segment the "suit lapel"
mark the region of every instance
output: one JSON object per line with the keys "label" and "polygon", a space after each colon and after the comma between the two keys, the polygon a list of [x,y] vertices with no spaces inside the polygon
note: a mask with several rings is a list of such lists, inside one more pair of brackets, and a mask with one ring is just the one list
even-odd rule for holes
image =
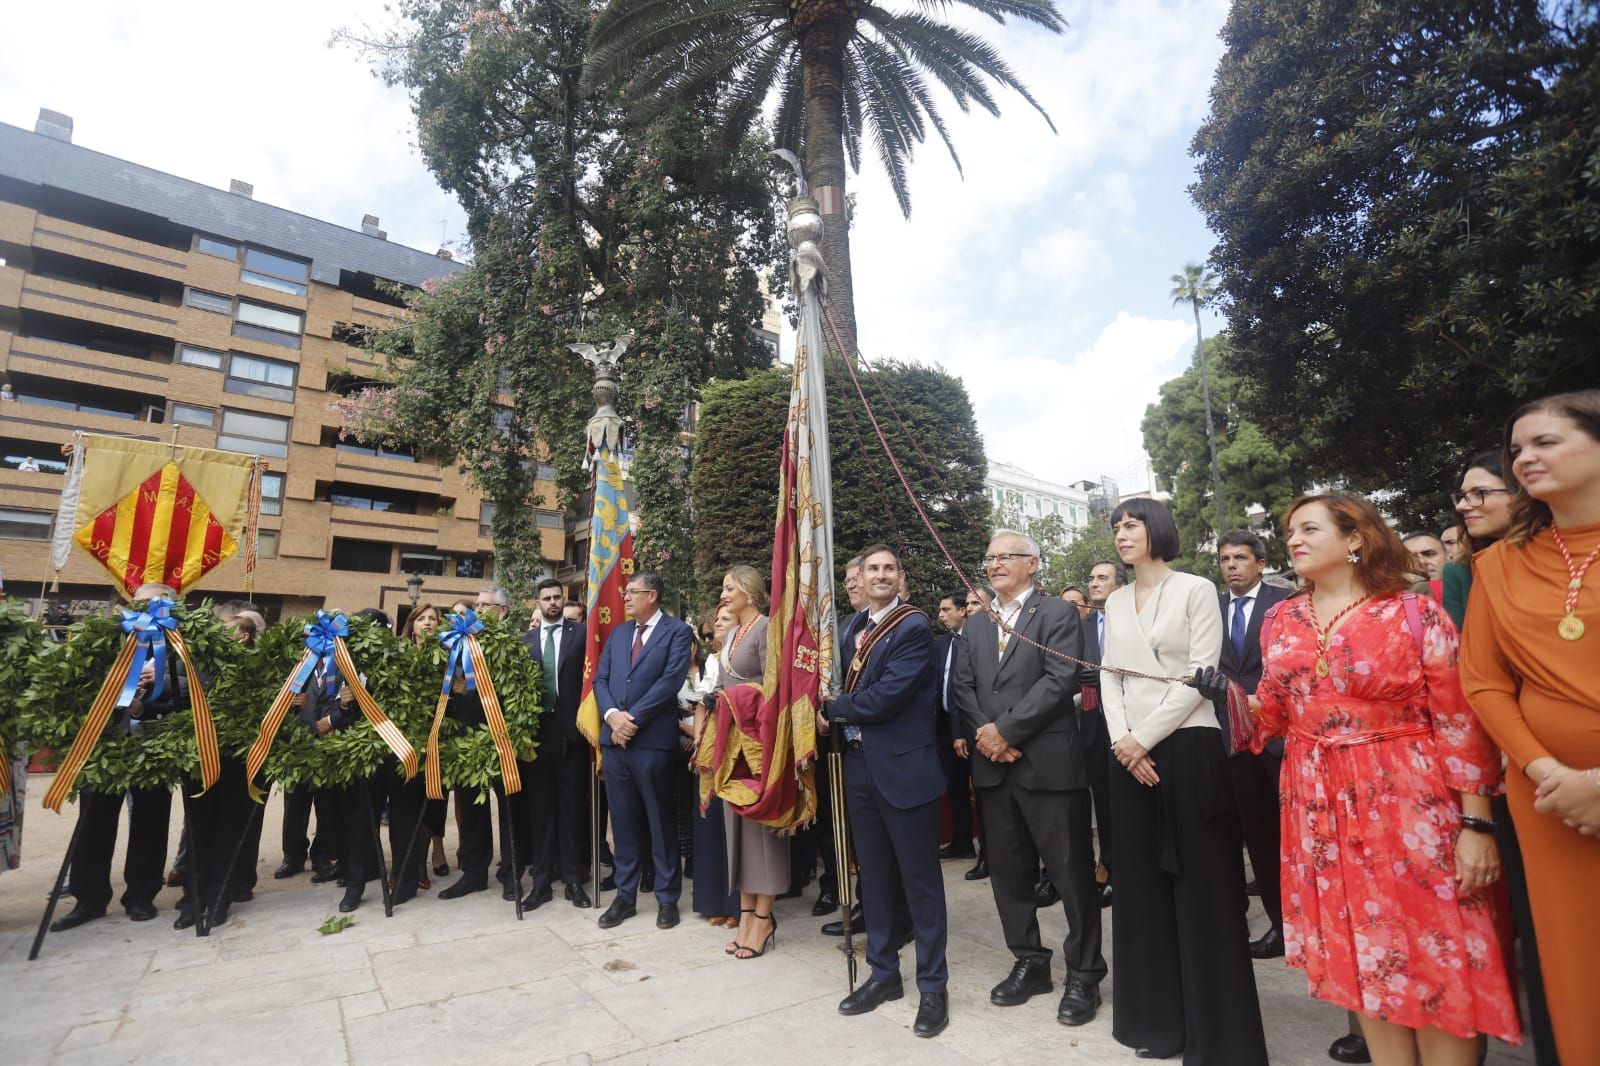
{"label": "suit lapel", "polygon": [[[1012,627],[1013,632],[1007,643],[1005,651],[998,664],[997,673],[1005,668],[1016,656],[1018,647],[1023,643],[1019,636],[1032,636],[1033,630],[1037,628],[1035,621],[1039,606],[1039,594],[1036,590]],[[996,639],[998,642],[998,629],[996,629]]]}

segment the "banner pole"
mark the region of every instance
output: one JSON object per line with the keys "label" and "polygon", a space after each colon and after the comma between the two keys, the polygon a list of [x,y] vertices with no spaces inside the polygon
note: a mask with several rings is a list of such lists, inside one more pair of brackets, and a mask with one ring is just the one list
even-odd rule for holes
{"label": "banner pole", "polygon": [[[370,831],[380,875],[379,879],[382,899],[386,918],[393,918],[393,898],[389,888],[388,868],[379,830],[378,820],[374,812],[371,800],[370,781],[363,779],[352,785],[361,791],[363,819]],[[357,887],[359,892],[362,886],[347,886],[347,894],[350,887]]]}
{"label": "banner pole", "polygon": [[47,900],[47,904],[39,925],[28,956],[30,962],[37,959],[54,914],[56,907],[65,887],[69,870],[79,844],[83,822],[84,809],[81,793],[79,799],[79,816],[72,835]]}

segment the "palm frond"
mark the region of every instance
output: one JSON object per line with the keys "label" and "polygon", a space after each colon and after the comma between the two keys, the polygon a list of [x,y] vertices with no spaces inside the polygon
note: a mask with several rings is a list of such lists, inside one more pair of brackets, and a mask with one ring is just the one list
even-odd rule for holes
{"label": "palm frond", "polygon": [[589,52],[585,62],[584,85],[590,89],[606,83],[630,80],[634,69],[643,59],[713,51],[726,44],[726,35],[787,19],[787,9],[780,3],[754,0],[613,0],[598,15],[590,33]]}
{"label": "palm frond", "polygon": [[790,54],[785,68],[780,77],[779,101],[774,124],[774,138],[777,146],[789,149],[804,159],[804,113],[805,107],[803,70],[798,51],[794,50]]}
{"label": "palm frond", "polygon": [[861,142],[863,126],[862,105],[858,86],[853,82],[846,82],[843,86],[844,116],[842,131],[847,157],[853,172],[859,173],[861,165]]}
{"label": "palm frond", "polygon": [[727,91],[722,104],[723,144],[731,146],[743,136],[761,107],[779,81],[785,57],[797,58],[798,51],[786,24],[778,24],[759,49],[750,55],[743,70]]}
{"label": "palm frond", "polygon": [[864,61],[883,73],[882,81],[895,92],[897,107],[912,118],[916,141],[920,143],[924,138],[924,130],[919,111],[940,136],[959,173],[964,173],[958,153],[924,81],[915,67],[902,55],[880,42],[858,35],[854,42]]}
{"label": "palm frond", "polygon": [[1003,25],[1009,15],[1038,24],[1055,33],[1061,32],[1068,26],[1051,0],[916,0],[917,6],[923,9],[943,12],[958,4],[987,15]]}
{"label": "palm frond", "polygon": [[[885,35],[898,41],[909,51],[917,47],[936,55],[942,51],[961,64],[976,68],[999,84],[1017,93],[1043,117],[1052,132],[1057,132],[1051,117],[994,47],[981,37],[915,13],[897,16],[878,11],[878,17],[868,19],[869,23]],[[976,80],[967,69],[966,80],[970,82]],[[998,108],[993,108],[990,113],[998,114]],[[926,63],[919,55],[919,61]]]}
{"label": "palm frond", "polygon": [[963,111],[969,110],[969,101],[975,101],[990,114],[998,116],[999,108],[985,81],[973,72],[974,65],[985,72],[984,65],[996,56],[983,54],[992,51],[980,38],[918,14],[899,16],[874,6],[862,8],[861,19],[875,30],[887,44],[916,65],[932,73],[952,96]]}
{"label": "palm frond", "polygon": [[764,44],[779,36],[788,37],[786,24],[730,26],[708,43],[697,40],[692,47],[657,54],[642,62],[624,88],[630,118],[640,125],[652,121],[682,100],[696,98],[704,92],[726,83],[731,73],[737,79],[764,54]]}
{"label": "palm frond", "polygon": [[894,94],[870,64],[862,62],[853,43],[844,52],[845,78],[860,85],[867,124],[903,215],[909,218],[908,163],[912,150],[912,140],[903,121],[907,116],[891,102]]}

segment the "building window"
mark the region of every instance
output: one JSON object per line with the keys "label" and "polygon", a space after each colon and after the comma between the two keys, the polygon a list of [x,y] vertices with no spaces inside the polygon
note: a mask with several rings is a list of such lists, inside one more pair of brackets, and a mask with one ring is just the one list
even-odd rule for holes
{"label": "building window", "polygon": [[455,565],[455,577],[465,579],[493,579],[492,557],[486,554],[457,557]]}
{"label": "building window", "polygon": [[557,477],[557,472],[555,467],[550,464],[538,464],[535,475],[537,480],[551,481],[555,481]]}
{"label": "building window", "polygon": [[238,256],[238,249],[237,245],[204,235],[198,235],[196,241],[196,249],[203,253],[220,258],[231,260],[236,260]]}
{"label": "building window", "polygon": [[244,254],[244,262],[241,271],[241,281],[303,298],[306,294],[309,264],[274,254],[257,248],[247,247]]}
{"label": "building window", "polygon": [[217,440],[217,447],[227,450],[286,458],[290,427],[290,419],[236,410],[223,409],[221,427]]}
{"label": "building window", "polygon": [[50,512],[24,510],[13,508],[0,508],[0,538],[35,540],[50,541],[53,516]]}
{"label": "building window", "polygon": [[233,330],[234,335],[294,348],[300,348],[303,316],[299,313],[240,299],[238,303]]}
{"label": "building window", "polygon": [[285,475],[281,473],[266,473],[262,475],[261,492],[261,514],[266,515],[272,515],[277,516],[282,514],[285,480]]}
{"label": "building window", "polygon": [[278,558],[279,536],[279,531],[273,530],[259,530],[257,536],[257,559],[274,559]]}
{"label": "building window", "polygon": [[443,576],[444,572],[445,557],[441,554],[406,551],[400,551],[400,572],[407,574],[420,574],[426,576]]}
{"label": "building window", "polygon": [[329,502],[335,506],[398,514],[416,514],[415,499],[347,485],[334,485],[330,491]]}
{"label": "building window", "polygon": [[232,301],[228,296],[191,288],[186,290],[185,301],[187,306],[219,314],[230,314],[233,308]]}
{"label": "building window", "polygon": [[169,420],[174,423],[187,426],[193,426],[208,429],[215,428],[215,409],[175,402],[170,405]]}
{"label": "building window", "polygon": [[405,451],[392,449],[388,447],[373,446],[360,443],[353,439],[342,441],[335,440],[333,445],[337,451],[360,455],[384,458],[405,462],[416,462],[417,458],[415,454]]}
{"label": "building window", "polygon": [[226,391],[289,402],[293,402],[297,368],[295,364],[233,352],[230,358],[227,378],[224,385]]}
{"label": "building window", "polygon": [[479,527],[479,534],[483,537],[492,537],[492,526],[495,514],[495,503],[483,500],[480,504]]}
{"label": "building window", "polygon": [[181,364],[216,370],[221,370],[225,358],[224,353],[180,343],[177,347],[175,361]]}
{"label": "building window", "polygon": [[548,529],[564,529],[564,517],[561,512],[536,510],[536,527]]}
{"label": "building window", "polygon": [[330,568],[340,570],[373,573],[391,573],[392,547],[386,542],[374,542],[335,537],[332,544]]}

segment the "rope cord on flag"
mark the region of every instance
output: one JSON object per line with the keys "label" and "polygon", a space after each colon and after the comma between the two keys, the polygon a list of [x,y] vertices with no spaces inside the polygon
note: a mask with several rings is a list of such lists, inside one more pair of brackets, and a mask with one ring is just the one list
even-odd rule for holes
{"label": "rope cord on flag", "polygon": [[[977,594],[977,589],[945,544],[911,485],[880,424],[863,390],[853,364],[847,356],[833,313],[831,302],[825,296],[822,301],[822,309],[837,350],[883,450],[916,511],[936,544],[969,593]],[[1120,676],[1173,684],[1193,685],[1193,678],[1160,676],[1083,660],[1049,647],[1015,631],[991,604],[986,609],[989,616],[1006,635],[1007,640],[1015,639],[1047,654],[1083,667]]]}

